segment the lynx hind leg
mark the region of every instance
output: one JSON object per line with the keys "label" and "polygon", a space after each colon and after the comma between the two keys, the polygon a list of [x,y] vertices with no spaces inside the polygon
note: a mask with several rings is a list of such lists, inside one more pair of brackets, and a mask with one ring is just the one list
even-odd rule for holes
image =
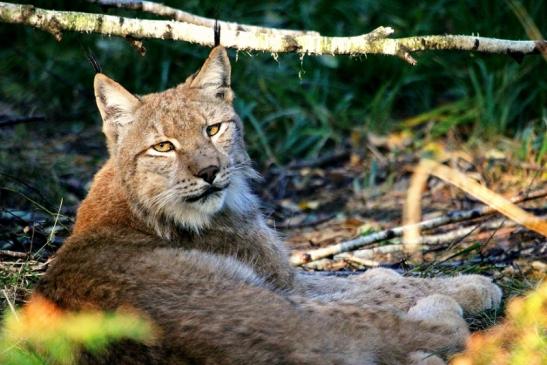
{"label": "lynx hind leg", "polygon": [[374,268],[368,270],[364,273],[360,275],[352,276],[351,278],[357,281],[372,280],[376,279],[397,280],[404,278],[400,274],[393,270],[384,268]]}
{"label": "lynx hind leg", "polygon": [[442,286],[438,292],[449,296],[453,298],[461,305],[465,312],[473,314],[490,309],[496,309],[500,307],[502,296],[502,291],[490,278],[479,275],[463,275],[455,277],[434,279]]}
{"label": "lynx hind leg", "polygon": [[393,270],[378,268],[369,270],[363,274],[351,278],[354,280],[375,289],[382,301],[404,310],[414,304],[416,300],[433,294],[441,294],[449,296],[456,300],[466,313],[474,314],[488,309],[496,309],[501,305],[502,291],[490,278],[480,275],[462,275],[454,277],[436,278],[420,278],[404,277]]}

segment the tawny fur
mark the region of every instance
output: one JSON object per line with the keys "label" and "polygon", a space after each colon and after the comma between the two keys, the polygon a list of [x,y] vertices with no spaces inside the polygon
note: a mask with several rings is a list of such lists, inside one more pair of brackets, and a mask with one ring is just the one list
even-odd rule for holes
{"label": "tawny fur", "polygon": [[[138,98],[104,75],[96,75],[95,91],[111,158],[96,175],[89,193],[79,209],[73,234],[61,248],[35,293],[52,301],[65,310],[70,310],[134,308],[154,322],[157,332],[154,344],[118,343],[101,355],[81,354],[81,364],[443,364],[441,358],[429,354],[445,356],[462,348],[468,333],[461,311],[475,312],[499,306],[501,292],[489,279],[477,275],[431,279],[405,278],[390,270],[377,269],[349,279],[319,277],[296,271],[289,266],[283,244],[264,222],[257,199],[249,189],[248,180],[256,177],[245,150],[242,125],[232,106],[233,93],[230,87],[230,65],[225,49],[216,47],[199,72],[178,87]],[[208,183],[199,174],[210,165],[217,169],[215,180]],[[153,146],[166,140],[175,147],[171,152],[157,152]],[[205,127],[220,124],[218,134],[208,137]],[[216,187],[215,193],[199,198],[210,187]]]}

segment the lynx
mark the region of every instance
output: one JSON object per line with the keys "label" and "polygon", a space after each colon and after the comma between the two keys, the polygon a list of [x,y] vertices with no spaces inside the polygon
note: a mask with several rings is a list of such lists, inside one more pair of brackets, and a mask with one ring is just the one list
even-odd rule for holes
{"label": "lynx", "polygon": [[275,232],[265,224],[258,199],[250,189],[249,182],[256,177],[243,141],[243,126],[232,105],[231,68],[225,48],[215,47],[198,72],[176,87],[159,93],[137,97],[103,74],[96,74],[94,88],[110,158],[96,175],[88,195],[79,208],[73,233],[61,249],[34,293],[34,297],[45,298],[66,311],[133,309],[152,321],[155,329],[155,341],[145,344],[125,342],[112,345],[107,352],[97,355],[82,353],[78,361],[85,364],[444,364],[443,358],[461,349],[469,332],[461,313],[499,307],[502,292],[486,277],[475,275],[429,279],[408,278],[388,269],[374,269],[349,278],[318,277],[295,270],[289,265],[285,248]]}

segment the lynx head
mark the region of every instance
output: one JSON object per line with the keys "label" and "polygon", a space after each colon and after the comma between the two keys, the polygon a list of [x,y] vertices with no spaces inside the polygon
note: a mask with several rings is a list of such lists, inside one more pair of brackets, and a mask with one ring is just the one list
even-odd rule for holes
{"label": "lynx head", "polygon": [[158,93],[137,97],[103,74],[97,74],[94,83],[96,101],[103,120],[103,128],[111,158],[132,211],[142,218],[162,236],[168,238],[174,229],[188,229],[199,231],[211,224],[216,214],[227,209],[241,214],[255,207],[255,198],[249,191],[246,180],[255,174],[249,163],[249,158],[244,148],[242,123],[232,107],[233,94],[230,85],[230,64],[225,48],[215,47],[200,70],[177,87]]}

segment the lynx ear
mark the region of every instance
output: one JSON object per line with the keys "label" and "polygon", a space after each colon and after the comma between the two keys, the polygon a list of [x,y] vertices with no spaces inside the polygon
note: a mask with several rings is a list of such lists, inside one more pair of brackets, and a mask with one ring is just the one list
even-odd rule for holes
{"label": "lynx ear", "polygon": [[231,78],[231,68],[228,56],[225,48],[221,46],[218,46],[214,48],[196,76],[192,79],[190,86],[192,88],[198,88],[218,98],[230,101],[232,99],[230,86]]}
{"label": "lynx ear", "polygon": [[95,75],[94,84],[94,88],[97,105],[103,120],[103,131],[111,143],[117,140],[119,128],[132,122],[133,118],[132,116],[135,109],[140,104],[140,100],[117,83],[103,74],[99,73]]}

